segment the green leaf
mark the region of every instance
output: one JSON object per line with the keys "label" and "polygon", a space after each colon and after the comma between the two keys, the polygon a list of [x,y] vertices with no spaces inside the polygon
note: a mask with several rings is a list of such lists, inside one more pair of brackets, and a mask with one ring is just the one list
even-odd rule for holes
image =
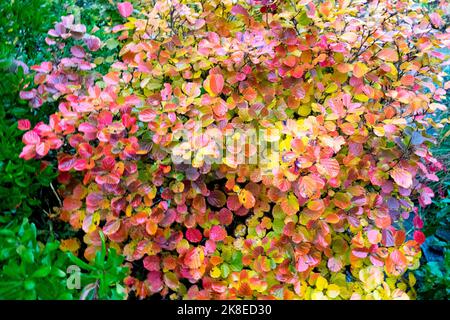
{"label": "green leaf", "polygon": [[44,266],[34,272],[32,275],[32,277],[36,278],[40,278],[45,277],[49,274],[52,268],[50,267],[52,266]]}

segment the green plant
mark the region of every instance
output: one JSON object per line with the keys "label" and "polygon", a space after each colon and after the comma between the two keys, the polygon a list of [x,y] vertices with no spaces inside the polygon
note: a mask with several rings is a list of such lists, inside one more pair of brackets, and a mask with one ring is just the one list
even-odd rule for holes
{"label": "green plant", "polygon": [[416,271],[416,276],[418,280],[418,286],[417,290],[419,299],[428,300],[430,299],[435,300],[448,300],[450,296],[450,248],[447,242],[440,241],[442,242],[436,244],[441,247],[445,247],[442,261],[437,260],[433,261],[429,261],[422,265],[421,268]]}
{"label": "green plant", "polygon": [[81,273],[81,281],[84,287],[81,293],[80,299],[96,299],[123,300],[126,296],[125,288],[121,284],[128,273],[128,268],[122,265],[124,261],[124,256],[118,255],[115,249],[111,248],[106,249],[105,236],[100,232],[101,242],[101,250],[97,251],[94,259],[91,264],[85,262],[70,252],[68,254],[70,260],[79,267],[88,272],[88,273]]}
{"label": "green plant", "polygon": [[51,239],[44,244],[37,240],[37,227],[26,218],[18,225],[15,220],[5,224],[0,222],[0,264],[2,265],[0,275],[0,299],[73,299],[73,294],[66,286],[66,267],[69,261],[67,255],[59,250],[59,242]]}

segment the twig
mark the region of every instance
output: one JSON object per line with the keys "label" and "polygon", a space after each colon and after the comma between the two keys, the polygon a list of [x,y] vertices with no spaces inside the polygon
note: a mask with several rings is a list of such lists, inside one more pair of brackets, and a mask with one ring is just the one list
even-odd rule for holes
{"label": "twig", "polygon": [[58,200],[60,206],[61,206],[62,208],[63,204],[58,194],[53,186],[52,182],[51,184],[50,182],[50,186],[53,192]]}

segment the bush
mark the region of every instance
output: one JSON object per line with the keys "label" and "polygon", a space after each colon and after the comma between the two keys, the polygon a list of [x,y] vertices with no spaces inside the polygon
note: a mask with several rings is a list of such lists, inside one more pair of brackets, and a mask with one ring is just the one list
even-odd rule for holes
{"label": "bush", "polygon": [[21,224],[10,223],[6,224],[0,223],[0,241],[2,244],[0,251],[0,262],[2,266],[0,274],[0,299],[73,299],[72,292],[66,287],[66,270],[69,261],[67,256],[59,250],[59,241],[50,240],[43,244],[37,240],[37,230],[35,225],[31,223],[25,218]]}
{"label": "bush", "polygon": [[[110,38],[98,39],[94,30],[78,23],[73,15],[65,16],[50,32],[46,41],[57,58],[34,66],[36,86],[20,92],[36,109],[57,102],[58,110],[23,135],[24,148],[20,156],[25,159],[58,160],[59,195],[64,199],[58,217],[86,233],[84,257],[91,261],[103,251],[101,235],[106,234],[108,247],[121,252],[132,266],[132,274],[124,280],[129,293],[141,298],[157,294],[170,298],[361,299],[403,299],[415,297],[413,270],[419,266],[420,246],[425,240],[418,208],[430,205],[434,194],[427,184],[438,179],[436,173],[443,167],[428,150],[434,142],[433,130],[443,128],[429,118],[446,107],[441,103],[445,94],[441,65],[447,56],[438,50],[449,45],[445,34],[448,4],[443,2],[435,9],[409,0],[351,3],[271,1],[198,1],[156,1],[134,8],[129,1],[117,4],[124,23],[112,27]],[[119,57],[103,58],[99,50],[119,50]]]}

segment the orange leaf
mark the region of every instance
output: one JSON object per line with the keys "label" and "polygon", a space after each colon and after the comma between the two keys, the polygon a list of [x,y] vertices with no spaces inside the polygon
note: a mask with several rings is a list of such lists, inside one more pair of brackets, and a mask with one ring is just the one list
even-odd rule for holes
{"label": "orange leaf", "polygon": [[333,203],[338,207],[342,209],[346,209],[351,206],[350,196],[348,194],[342,193],[336,193],[333,199]]}
{"label": "orange leaf", "polygon": [[216,95],[220,94],[221,93],[224,86],[224,79],[222,75],[220,74],[212,74],[208,77],[209,79],[209,85],[211,89],[212,92]]}
{"label": "orange leaf", "polygon": [[329,223],[334,224],[338,223],[340,221],[340,217],[336,214],[333,213],[326,216],[325,221]]}
{"label": "orange leaf", "polygon": [[358,78],[360,78],[364,76],[369,70],[369,69],[365,64],[361,62],[357,62],[354,66],[353,71],[353,75]]}
{"label": "orange leaf", "polygon": [[287,66],[290,67],[294,67],[294,66],[296,63],[296,57],[294,56],[288,56],[288,57],[284,59],[283,63]]}
{"label": "orange leaf", "polygon": [[307,206],[308,208],[309,209],[313,211],[322,212],[324,211],[325,207],[322,199],[318,199],[320,200],[315,200],[308,202]]}
{"label": "orange leaf", "polygon": [[407,262],[406,258],[402,252],[396,249],[394,249],[391,253],[386,260],[386,269],[387,273],[392,274],[390,275],[398,276],[404,273],[406,269],[407,266]]}
{"label": "orange leaf", "polygon": [[303,176],[299,181],[299,190],[300,194],[302,197],[307,198],[311,197],[317,190],[317,184],[315,180],[312,177],[308,176]]}
{"label": "orange leaf", "polygon": [[412,185],[412,177],[411,173],[404,169],[397,167],[390,172],[391,176],[394,180],[397,185],[406,189],[411,187]]}
{"label": "orange leaf", "polygon": [[390,62],[394,62],[398,61],[398,55],[396,51],[396,50],[388,48],[382,50],[378,53],[378,57],[383,60]]}
{"label": "orange leaf", "polygon": [[252,193],[249,191],[245,189],[241,190],[238,196],[239,198],[239,202],[247,209],[253,208],[255,204],[255,199]]}

